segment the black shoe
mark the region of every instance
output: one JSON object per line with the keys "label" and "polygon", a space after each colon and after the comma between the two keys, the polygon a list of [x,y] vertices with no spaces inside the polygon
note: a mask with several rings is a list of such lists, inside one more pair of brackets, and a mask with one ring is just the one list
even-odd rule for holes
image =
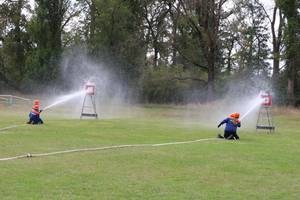
{"label": "black shoe", "polygon": [[218,133],[217,138],[224,139],[224,138],[220,133],[219,135]]}

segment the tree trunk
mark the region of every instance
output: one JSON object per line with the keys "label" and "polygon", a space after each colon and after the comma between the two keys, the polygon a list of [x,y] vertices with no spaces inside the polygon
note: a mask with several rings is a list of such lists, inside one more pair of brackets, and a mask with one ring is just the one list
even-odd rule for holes
{"label": "tree trunk", "polygon": [[25,58],[24,51],[24,47],[22,44],[22,34],[21,27],[20,27],[22,22],[21,21],[21,13],[23,4],[23,0],[18,0],[16,17],[15,30],[16,52],[15,51],[16,57],[16,67],[18,71],[18,80],[15,81],[18,83],[15,83],[19,86],[23,76],[22,75],[24,72]]}
{"label": "tree trunk", "polygon": [[230,75],[231,73],[232,68],[231,63],[231,56],[234,45],[234,40],[235,42],[234,38],[232,38],[229,49],[228,48],[227,61],[227,74]]}
{"label": "tree trunk", "polygon": [[172,46],[171,44],[172,51],[172,65],[176,65],[177,63],[177,53],[176,46],[176,42],[177,28],[176,30],[177,25],[174,25],[173,29],[172,27]]}
{"label": "tree trunk", "polygon": [[209,52],[208,58],[207,63],[208,61],[208,74],[207,91],[207,100],[208,102],[214,100],[215,82],[215,52],[214,48],[211,48]]}
{"label": "tree trunk", "polygon": [[153,66],[156,67],[158,66],[158,49],[155,41],[154,43],[154,53]]}
{"label": "tree trunk", "polygon": [[297,74],[296,76],[297,69],[296,71],[297,65],[297,59],[299,48],[298,37],[297,33],[299,25],[298,17],[297,2],[296,0],[289,0],[285,1],[278,1],[281,9],[286,19],[287,25],[287,26],[285,30],[286,46],[287,66],[287,76],[288,74],[287,81],[287,100],[288,105],[293,106],[295,106],[296,101],[295,96],[295,89]]}
{"label": "tree trunk", "polygon": [[[283,30],[282,29],[284,24],[283,15],[281,11],[277,6],[277,4],[276,4],[273,10],[273,17],[271,23],[272,38],[273,50],[273,72],[272,77],[273,87],[275,91],[278,91],[278,85],[280,66],[280,50],[282,39],[282,34]],[[275,25],[277,14],[277,10],[279,9],[279,22],[277,30],[277,35],[276,37],[275,30]]]}
{"label": "tree trunk", "polygon": [[274,47],[274,43],[273,46],[273,73],[272,78],[273,86],[275,90],[276,92],[278,88],[279,72],[280,56],[279,48]]}
{"label": "tree trunk", "polygon": [[288,63],[288,78],[287,89],[288,105],[293,106],[295,106],[295,88],[295,81],[296,73],[295,64],[293,59],[290,59]]}
{"label": "tree trunk", "polygon": [[288,105],[293,106],[295,105],[295,101],[294,90],[294,79],[292,78],[288,78],[288,85],[287,89],[288,101]]}
{"label": "tree trunk", "polygon": [[96,13],[96,9],[94,1],[91,1],[90,8],[90,23],[89,27],[90,31],[89,35],[89,39],[92,40],[94,39],[95,31],[95,23]]}

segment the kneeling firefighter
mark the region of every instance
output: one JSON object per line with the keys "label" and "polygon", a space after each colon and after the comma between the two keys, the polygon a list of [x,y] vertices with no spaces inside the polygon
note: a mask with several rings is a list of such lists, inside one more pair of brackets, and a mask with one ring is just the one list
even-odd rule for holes
{"label": "kneeling firefighter", "polygon": [[226,125],[224,132],[224,136],[223,136],[220,134],[218,134],[218,138],[222,138],[232,140],[238,140],[239,138],[239,136],[237,134],[237,127],[241,127],[241,122],[237,119],[239,119],[240,115],[239,113],[232,113],[229,117],[223,120],[218,126],[218,128],[225,123]]}
{"label": "kneeling firefighter", "polygon": [[34,106],[33,104],[32,109],[29,114],[29,122],[28,120],[27,124],[43,124],[43,120],[40,117],[40,113],[43,111],[39,109],[39,100],[34,100]]}

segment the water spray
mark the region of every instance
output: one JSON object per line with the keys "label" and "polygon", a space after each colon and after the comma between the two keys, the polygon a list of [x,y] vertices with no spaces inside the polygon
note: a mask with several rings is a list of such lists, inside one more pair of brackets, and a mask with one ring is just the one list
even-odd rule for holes
{"label": "water spray", "polygon": [[260,92],[258,96],[253,100],[253,104],[252,105],[245,114],[244,113],[240,119],[241,120],[242,120],[249,114],[257,107],[261,105],[265,100],[262,96],[263,92]]}
{"label": "water spray", "polygon": [[44,111],[48,109],[58,105],[66,102],[72,99],[83,95],[83,93],[84,95],[86,91],[84,90],[80,90],[82,91],[77,92],[67,95],[65,95],[61,97],[56,101],[53,103],[45,107],[43,110]]}

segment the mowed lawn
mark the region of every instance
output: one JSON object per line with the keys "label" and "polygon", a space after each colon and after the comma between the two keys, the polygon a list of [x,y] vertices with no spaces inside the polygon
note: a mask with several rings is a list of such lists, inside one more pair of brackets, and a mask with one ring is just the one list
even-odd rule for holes
{"label": "mowed lawn", "polygon": [[[257,133],[254,129],[239,129],[240,141],[209,140],[194,143],[152,147],[133,147],[64,154],[41,157],[26,158],[6,161],[0,161],[0,199],[25,199],[85,199],[176,199],[180,200],[195,199],[299,199],[300,195],[300,112],[293,112],[289,113],[279,112],[275,116],[277,130],[275,134],[268,134],[264,132]],[[205,125],[200,120],[186,119],[183,107],[166,107],[148,106],[143,108],[137,108],[140,114],[124,117],[118,117],[110,119],[88,120],[71,119],[50,113],[44,113],[43,117],[46,123],[40,126],[25,125],[10,129],[0,131],[0,158],[32,153],[43,153],[66,150],[128,144],[154,144],[183,141],[195,140],[203,138],[214,138],[219,130]],[[27,112],[16,107],[1,107],[0,116],[0,129],[12,125],[24,124],[27,119]]]}

